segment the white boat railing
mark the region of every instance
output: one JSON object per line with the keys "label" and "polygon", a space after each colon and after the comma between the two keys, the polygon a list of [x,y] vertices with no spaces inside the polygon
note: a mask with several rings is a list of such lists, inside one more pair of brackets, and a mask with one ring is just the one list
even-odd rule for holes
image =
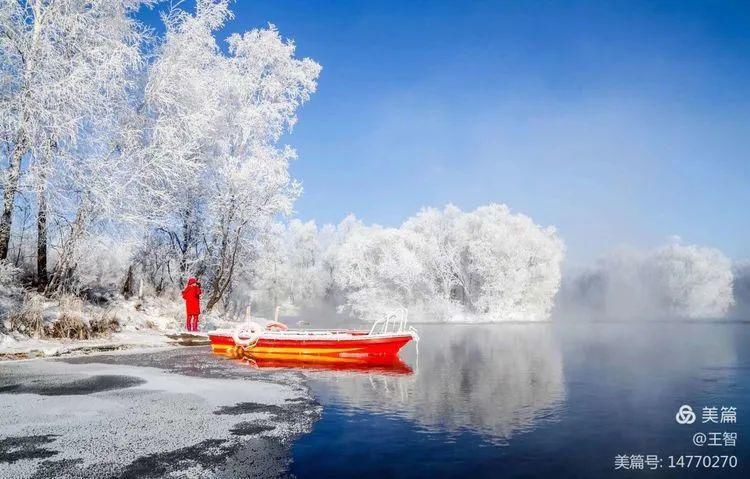
{"label": "white boat railing", "polygon": [[401,307],[387,312],[382,318],[375,321],[372,326],[369,332],[369,335],[399,334],[410,334],[415,340],[419,339],[415,328],[408,326],[408,309]]}

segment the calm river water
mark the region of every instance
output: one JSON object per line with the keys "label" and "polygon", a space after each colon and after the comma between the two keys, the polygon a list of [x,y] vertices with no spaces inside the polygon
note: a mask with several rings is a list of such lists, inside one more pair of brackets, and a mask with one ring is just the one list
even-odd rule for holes
{"label": "calm river water", "polygon": [[[543,324],[456,325],[418,325],[421,338],[417,349],[410,344],[402,354],[406,366],[367,372],[310,372],[311,389],[323,406],[322,418],[293,447],[292,472],[299,477],[590,477],[748,477],[750,454],[750,323],[678,323],[674,322],[614,323],[563,322]],[[676,416],[682,404],[690,406],[696,416],[692,424],[678,424]],[[694,456],[713,456],[707,462]],[[680,419],[691,419],[686,409]]]}

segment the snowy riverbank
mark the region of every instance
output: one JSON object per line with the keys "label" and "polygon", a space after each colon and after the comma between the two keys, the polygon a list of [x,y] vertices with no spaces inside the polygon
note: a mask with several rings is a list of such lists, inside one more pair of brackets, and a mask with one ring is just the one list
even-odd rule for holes
{"label": "snowy riverbank", "polygon": [[0,476],[21,478],[42,476],[67,477],[161,477],[172,475],[183,477],[275,477],[285,475],[288,467],[288,447],[297,436],[309,430],[320,414],[320,407],[312,400],[301,375],[289,372],[263,372],[251,369],[245,364],[216,357],[201,347],[125,354],[121,353],[75,358],[0,363],[0,392],[3,412],[0,416]]}
{"label": "snowy riverbank", "polygon": [[[0,296],[0,308],[4,314],[0,327],[0,360],[37,358],[76,354],[87,354],[104,351],[161,347],[173,345],[164,333],[183,330],[184,306],[173,299],[163,298],[130,299],[116,298],[102,306],[77,300],[50,299],[34,293],[18,294]],[[218,315],[201,318],[201,328],[203,331],[228,325]],[[61,330],[54,325],[65,320],[70,327],[64,337],[53,337]],[[107,328],[94,334],[97,322],[106,322]]]}

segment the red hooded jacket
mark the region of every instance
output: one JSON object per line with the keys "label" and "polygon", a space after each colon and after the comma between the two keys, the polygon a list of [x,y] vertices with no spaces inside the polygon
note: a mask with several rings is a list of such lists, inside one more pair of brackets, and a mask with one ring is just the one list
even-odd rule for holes
{"label": "red hooded jacket", "polygon": [[186,311],[187,315],[197,315],[201,313],[200,306],[200,299],[201,289],[197,279],[190,277],[188,281],[187,285],[182,292],[182,296],[186,304]]}

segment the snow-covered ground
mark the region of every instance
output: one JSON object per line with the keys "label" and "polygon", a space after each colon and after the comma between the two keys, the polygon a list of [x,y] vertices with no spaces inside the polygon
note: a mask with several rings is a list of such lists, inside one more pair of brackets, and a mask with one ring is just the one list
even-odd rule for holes
{"label": "snow-covered ground", "polygon": [[0,360],[7,359],[25,359],[37,357],[48,357],[72,354],[85,354],[95,352],[122,349],[161,347],[170,345],[169,339],[162,332],[149,330],[141,331],[126,331],[115,333],[110,337],[85,340],[63,339],[49,339],[27,338],[0,334]]}
{"label": "snow-covered ground", "polygon": [[320,407],[313,402],[299,375],[292,373],[264,373],[248,368],[245,364],[216,357],[204,347],[125,354],[121,353],[63,360],[35,360],[0,363],[0,477],[26,478],[44,475],[52,477],[270,477],[286,474],[287,460],[286,448],[292,439],[309,429],[320,413]]}

